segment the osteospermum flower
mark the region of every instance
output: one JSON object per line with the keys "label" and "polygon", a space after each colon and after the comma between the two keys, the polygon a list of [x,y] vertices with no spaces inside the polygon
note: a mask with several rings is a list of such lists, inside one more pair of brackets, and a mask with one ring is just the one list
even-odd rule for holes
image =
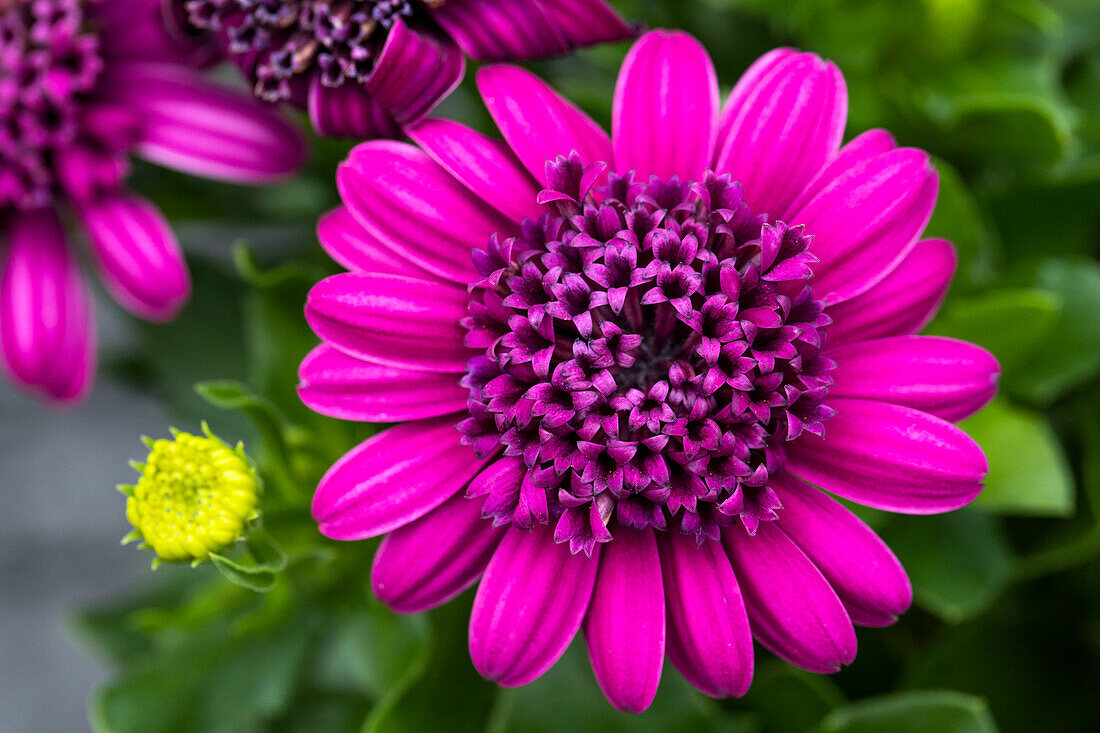
{"label": "osteospermum flower", "polygon": [[573,48],[632,37],[636,32],[603,0],[168,0],[170,13],[182,27],[206,31],[246,74],[259,98],[272,102],[287,101],[307,110],[315,130],[322,135],[370,138],[395,136],[400,126],[419,121],[460,83],[465,73],[465,55],[478,60],[528,59],[564,53]]}
{"label": "osteospermum flower", "polygon": [[156,163],[201,176],[244,183],[262,183],[294,170],[303,158],[303,144],[295,130],[251,98],[211,85],[188,67],[192,50],[169,37],[162,28],[158,0],[0,0],[0,241],[5,249],[0,277],[0,352],[12,380],[56,401],[81,399],[91,385],[94,368],[94,326],[88,296],[62,222],[72,214],[89,236],[92,256],[110,292],[125,307],[144,318],[163,320],[173,316],[189,295],[189,278],[176,240],[156,207],[124,189],[130,151]]}
{"label": "osteospermum flower", "polygon": [[643,711],[655,694],[665,658],[708,696],[742,695],[753,677],[753,638],[789,662],[816,672],[834,672],[857,654],[853,625],[886,626],[910,606],[911,588],[901,564],[878,537],[830,494],[880,509],[917,514],[954,510],[977,496],[987,464],[979,447],[951,422],[980,409],[996,391],[997,363],[979,347],[949,339],[914,336],[940,304],[955,265],[950,243],[919,238],[933,210],[938,181],[925,153],[900,147],[883,130],[864,133],[841,148],[848,99],[840,72],[814,55],[783,48],[763,56],[743,76],[720,111],[715,72],[704,48],[684,33],[656,31],[642,37],[626,58],[615,91],[612,136],[530,73],[507,65],[482,69],[477,83],[504,144],[452,122],[429,120],[409,131],[418,146],[382,141],[360,145],[336,174],[344,205],[319,223],[320,242],[350,273],[330,277],[313,288],[306,307],[307,320],[324,341],[301,365],[301,398],[316,411],[346,419],[401,423],[364,442],[331,468],[317,490],[312,508],[324,534],[349,541],[386,534],[373,564],[373,589],[394,610],[413,613],[441,604],[479,581],[468,634],[473,663],[484,676],[506,686],[526,684],[548,670],[582,627],[597,680],[616,708]]}

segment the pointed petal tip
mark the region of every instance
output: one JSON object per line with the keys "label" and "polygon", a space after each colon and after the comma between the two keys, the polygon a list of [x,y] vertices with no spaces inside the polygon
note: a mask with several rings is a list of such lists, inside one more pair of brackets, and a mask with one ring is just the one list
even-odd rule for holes
{"label": "pointed petal tip", "polygon": [[538,524],[533,530],[509,529],[490,560],[475,597],[469,628],[470,653],[474,666],[482,676],[504,687],[521,686],[541,676],[560,658],[580,627],[591,598],[598,568],[599,546],[590,558],[572,555],[567,548],[552,543],[551,528]]}

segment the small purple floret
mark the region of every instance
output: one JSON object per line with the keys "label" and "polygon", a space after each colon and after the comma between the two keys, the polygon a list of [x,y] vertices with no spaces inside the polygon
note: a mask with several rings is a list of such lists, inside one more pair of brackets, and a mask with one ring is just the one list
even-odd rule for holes
{"label": "small purple floret", "polygon": [[595,185],[606,165],[583,166],[575,154],[547,164],[548,187],[538,198],[558,211],[524,224],[521,236],[501,241],[495,238],[473,258],[482,279],[470,289],[466,345],[486,352],[472,361],[464,384],[469,390],[470,417],[459,425],[465,440],[483,456],[501,450],[510,462],[521,461],[528,477],[520,491],[488,492],[483,512],[498,524],[555,523],[554,537],[579,553],[612,538],[607,528],[613,516],[625,527],[666,529],[681,514],[680,528],[702,543],[738,520],[753,535],[761,522],[775,520],[782,507],[767,478],[784,465],[784,443],[806,432],[820,434],[832,411],[824,405],[833,364],[821,354],[828,317],[809,285],[814,261],[804,229],[751,212],[731,177],[709,174],[702,182],[611,175],[605,184]]}

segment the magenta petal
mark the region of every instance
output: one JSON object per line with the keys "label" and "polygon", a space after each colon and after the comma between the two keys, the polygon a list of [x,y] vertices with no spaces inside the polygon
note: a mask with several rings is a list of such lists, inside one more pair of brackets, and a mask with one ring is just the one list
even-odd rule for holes
{"label": "magenta petal", "polygon": [[627,22],[603,0],[538,0],[559,25],[573,46],[588,46],[602,43],[619,41],[636,36],[637,30]]}
{"label": "magenta petal", "polygon": [[527,218],[537,219],[545,210],[537,203],[538,186],[507,146],[457,122],[439,119],[429,119],[405,131],[409,136],[452,176],[478,197],[512,220],[520,222]]}
{"label": "magenta petal", "polygon": [[408,144],[389,141],[373,141],[356,147],[337,171],[337,185],[345,204],[371,237],[401,257],[439,276],[465,285],[478,277],[472,261],[472,249],[484,247],[494,232],[507,237],[516,232],[517,225],[479,199],[422,151]]}
{"label": "magenta petal", "polygon": [[836,67],[813,54],[796,54],[781,49],[765,56],[747,72],[752,87],[738,84],[724,110],[721,128],[726,136],[718,139],[714,168],[719,173],[727,173],[742,183],[745,199],[755,210],[779,216],[811,179],[839,149],[847,117],[847,92],[843,77]]}
{"label": "magenta petal", "polygon": [[686,32],[655,30],[644,35],[631,49],[622,65],[615,91],[612,122],[615,170],[622,173],[633,170],[643,182],[652,174],[665,179],[678,175],[683,180],[701,180],[713,153],[718,120],[719,95],[716,75],[711,59],[700,43]]}
{"label": "magenta petal", "polygon": [[436,32],[411,27],[399,17],[391,27],[383,48],[365,85],[366,90],[377,103],[387,110],[394,120],[401,125],[414,124],[420,120],[457,87],[465,74],[465,59],[460,48],[450,39]]}
{"label": "magenta petal", "polygon": [[185,35],[170,27],[164,16],[166,11],[162,0],[100,0],[83,7],[86,17],[93,18],[102,44],[102,55],[111,59],[131,59],[145,61],[160,61],[200,66],[212,60],[217,51],[215,44],[206,43],[201,37]]}
{"label": "magenta petal", "polygon": [[897,149],[860,161],[840,174],[826,185],[802,208],[788,215],[789,223],[806,225],[806,232],[814,237],[809,250],[822,261],[814,266],[814,292],[832,303],[842,302],[866,291],[895,268],[916,242],[931,216],[938,188],[938,178],[925,153],[914,149]]}
{"label": "magenta petal", "polygon": [[472,662],[481,675],[505,687],[519,686],[534,680],[550,668],[564,652],[580,627],[592,595],[598,568],[601,546],[597,544],[591,557],[570,552],[568,546],[553,543],[552,529],[542,524],[529,531],[513,528],[508,530],[488,565],[477,591],[470,619],[469,640]]}
{"label": "magenta petal", "polygon": [[667,648],[670,661],[691,684],[712,697],[742,696],[750,688],[754,667],[752,637],[742,593],[728,558],[717,542],[707,541],[697,548],[695,540],[674,530],[660,535],[659,542],[663,582],[668,606],[668,631]]}
{"label": "magenta petal", "polygon": [[469,392],[460,386],[457,375],[414,371],[371,363],[348,355],[326,344],[322,344],[309,353],[300,365],[298,394],[303,403],[318,413],[342,419],[372,422],[396,422],[421,419],[457,413],[465,409]]}
{"label": "magenta petal", "polygon": [[334,539],[355,540],[377,536],[405,525],[423,516],[454,495],[479,471],[484,463],[475,457],[472,449],[459,443],[460,433],[455,429],[453,418],[446,417],[408,423],[389,429],[365,441],[337,461],[323,477],[313,498],[312,511],[322,533]]}
{"label": "magenta petal", "polygon": [[874,401],[829,397],[827,404],[838,411],[826,424],[823,440],[809,434],[788,445],[789,468],[794,474],[834,494],[871,507],[904,513],[929,514],[957,509],[973,500],[980,491],[988,466],[980,447],[961,430],[948,422],[911,408]]}
{"label": "magenta petal", "polygon": [[729,139],[733,130],[733,123],[738,119],[738,111],[750,96],[754,95],[763,81],[771,76],[777,67],[791,57],[797,56],[799,52],[792,48],[776,48],[759,57],[740,77],[727,98],[721,110],[716,137],[716,154],[720,153]]}
{"label": "magenta petal", "polygon": [[777,655],[793,664],[813,672],[830,673],[853,661],[857,650],[857,641],[852,623],[842,603],[824,576],[799,548],[774,522],[763,522],[752,537],[737,526],[726,528],[722,538],[742,588],[754,636],[763,645]]}
{"label": "magenta petal", "polygon": [[829,306],[826,311],[833,318],[833,323],[828,329],[828,344],[832,346],[889,336],[912,334],[920,330],[935,314],[947,293],[957,260],[953,246],[945,240],[931,239],[919,242],[887,276],[866,292],[850,300]]}
{"label": "magenta petal", "polygon": [[644,711],[653,701],[660,681],[665,650],[665,599],[657,544],[652,529],[639,530],[620,528],[614,532],[614,539],[603,548],[594,593],[584,624],[584,632],[591,662],[598,683],[612,705],[619,710],[636,713]]}
{"label": "magenta petal", "polygon": [[477,75],[477,84],[489,112],[509,146],[531,174],[544,186],[548,183],[545,163],[575,150],[585,163],[606,162],[611,160],[611,143],[605,131],[587,115],[532,73],[514,66],[498,65],[481,68]]}
{"label": "magenta petal", "polygon": [[116,300],[127,309],[146,319],[160,321],[173,318],[190,296],[190,280],[185,261],[175,236],[161,212],[150,202],[132,194],[116,193],[80,204],[78,213],[90,236],[92,252],[108,289]]}
{"label": "magenta petal", "polygon": [[527,59],[564,53],[570,49],[570,43],[557,22],[537,0],[449,0],[431,14],[433,18],[471,58],[483,61],[497,61],[511,59]]}
{"label": "magenta petal", "polygon": [[854,343],[828,350],[825,355],[839,364],[831,374],[836,384],[830,388],[830,397],[854,397],[908,406],[953,422],[964,418],[978,411],[995,396],[1000,369],[997,361],[989,352],[973,344],[948,338],[913,336],[902,336]]}
{"label": "magenta petal", "polygon": [[318,222],[317,233],[320,244],[329,256],[348,270],[380,274],[388,274],[442,281],[438,276],[425,270],[396,254],[369,234],[347,209],[341,206],[322,216]]}
{"label": "magenta petal", "polygon": [[779,524],[828,580],[856,624],[872,626],[889,625],[910,606],[912,599],[912,589],[903,567],[884,542],[856,516],[819,490],[804,483],[787,472],[772,476],[769,483],[783,504]]}
{"label": "magenta petal", "polygon": [[461,373],[474,353],[463,345],[465,331],[458,322],[466,313],[465,292],[460,288],[431,281],[399,276],[358,273],[346,273],[324,279],[310,291],[305,310],[307,322],[319,336],[346,353],[381,364],[425,371]]}
{"label": "magenta petal", "polygon": [[374,558],[371,574],[372,586],[377,596],[392,609],[401,613],[415,613],[431,609],[452,599],[474,584],[481,575],[505,533],[505,528],[495,528],[480,516],[481,503],[457,494],[423,517],[393,531],[384,538]]}
{"label": "magenta petal", "polygon": [[322,84],[319,73],[311,80],[308,93],[307,106],[309,117],[314,130],[321,136],[364,139],[394,138],[399,136],[400,129],[387,110],[360,85],[352,83],[343,84],[338,87],[329,87]]}
{"label": "magenta petal", "polygon": [[95,356],[95,328],[91,302],[75,259],[69,251],[61,221],[51,209],[15,214],[6,233],[7,249],[0,275],[0,359],[15,382],[60,402],[77,402],[86,397],[94,378]]}
{"label": "magenta petal", "polygon": [[[887,131],[880,129],[872,129],[857,136],[845,145],[817,172],[792,203],[782,213],[781,219],[790,222],[790,215],[800,210],[827,185],[847,170],[879,155],[896,149],[896,143],[893,138]],[[761,62],[771,55],[762,56]],[[779,49],[772,54],[784,49]]]}
{"label": "magenta petal", "polygon": [[164,64],[127,64],[112,72],[102,85],[108,97],[137,110],[142,116],[142,139],[136,150],[150,161],[194,175],[240,183],[264,183],[283,178],[297,169],[305,159],[306,147],[298,131],[269,107],[249,96],[213,85],[201,76],[183,67]]}

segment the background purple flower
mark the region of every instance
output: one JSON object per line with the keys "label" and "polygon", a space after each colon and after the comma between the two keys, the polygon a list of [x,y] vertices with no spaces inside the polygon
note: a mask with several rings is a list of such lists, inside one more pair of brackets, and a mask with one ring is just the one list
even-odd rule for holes
{"label": "background purple flower", "polygon": [[175,238],[156,206],[125,189],[131,151],[153,162],[203,177],[254,185],[273,181],[296,169],[304,157],[304,144],[293,128],[247,97],[210,84],[190,68],[196,49],[165,34],[157,0],[9,0],[0,4],[0,229],[5,247],[0,285],[0,347],[8,374],[15,382],[55,401],[74,401],[87,394],[94,370],[94,316],[63,222],[72,216],[87,234],[91,255],[110,293],[129,311],[153,321],[172,318],[191,291],[188,273]]}
{"label": "background purple flower", "polygon": [[169,13],[181,27],[208,31],[253,84],[256,96],[270,102],[287,101],[308,111],[315,130],[322,135],[364,138],[393,137],[400,126],[418,122],[458,85],[465,74],[465,55],[477,60],[527,59],[565,53],[573,48],[632,37],[636,32],[603,0],[292,0],[166,0]]}
{"label": "background purple flower", "polygon": [[408,130],[419,148],[391,141],[361,144],[336,174],[344,206],[320,221],[321,244],[351,272],[324,279],[310,294],[305,315],[324,342],[302,363],[300,397],[319,412],[347,419],[403,423],[364,442],[331,467],[314,496],[313,513],[327,536],[350,540],[386,534],[372,568],[374,589],[395,611],[416,612],[444,603],[479,580],[468,636],[475,668],[504,687],[526,684],[548,670],[582,627],[595,674],[608,699],[621,710],[644,711],[655,695],[665,656],[692,684],[711,696],[742,695],[753,678],[752,638],[793,664],[818,672],[835,671],[856,657],[854,625],[886,626],[910,606],[911,585],[895,556],[863,522],[820,489],[870,507],[916,514],[950,511],[978,495],[987,464],[980,448],[951,422],[979,410],[995,393],[998,365],[986,351],[964,342],[915,335],[939,306],[956,262],[949,242],[919,239],[934,207],[938,180],[925,155],[873,130],[840,147],[847,113],[846,87],[837,68],[813,55],[778,48],[751,66],[720,110],[715,71],[705,50],[685,33],[654,31],[637,43],[624,61],[615,96],[612,136],[529,72],[507,65],[482,69],[477,82],[504,144],[452,122],[430,120]]}

